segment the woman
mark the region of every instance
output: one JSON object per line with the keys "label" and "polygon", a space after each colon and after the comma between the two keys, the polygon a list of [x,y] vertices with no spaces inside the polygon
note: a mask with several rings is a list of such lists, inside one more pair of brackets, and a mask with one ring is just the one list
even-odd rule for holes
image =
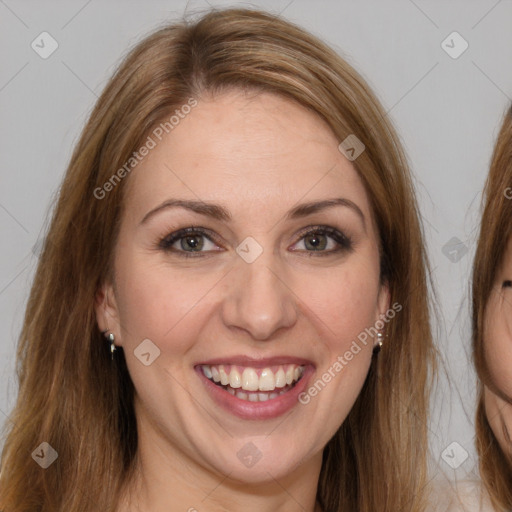
{"label": "woman", "polygon": [[65,177],[34,282],[19,346],[20,392],[2,457],[0,509],[15,512],[30,509],[61,511],[205,510],[420,511],[425,507],[428,391],[434,355],[429,323],[426,262],[416,202],[406,161],[385,112],[362,78],[332,50],[302,29],[264,12],[237,9],[210,12],[193,24],[171,24],[149,36],[132,50],[102,93],[76,148]]}
{"label": "woman", "polygon": [[512,108],[508,108],[496,142],[489,172],[484,191],[484,207],[479,238],[473,270],[473,321],[473,354],[477,372],[480,379],[479,399],[476,418],[477,444],[482,478],[495,510],[502,512],[512,509],[512,445],[511,441],[512,423],[512,374],[511,370],[512,354],[511,348],[512,336],[511,312],[512,300]]}

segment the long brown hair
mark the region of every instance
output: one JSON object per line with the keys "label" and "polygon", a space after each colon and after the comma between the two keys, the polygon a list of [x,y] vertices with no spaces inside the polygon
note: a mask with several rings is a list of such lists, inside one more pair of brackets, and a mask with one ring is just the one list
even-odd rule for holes
{"label": "long brown hair", "polygon": [[473,269],[472,290],[472,338],[474,363],[480,380],[476,418],[476,442],[482,479],[497,510],[502,511],[509,510],[512,505],[512,466],[502,450],[486,416],[484,398],[484,384],[494,392],[501,394],[494,384],[486,363],[484,347],[484,325],[487,305],[496,277],[496,273],[502,265],[507,245],[512,233],[512,106],[505,114],[494,148],[489,172],[484,189],[483,198],[484,205],[478,242]]}
{"label": "long brown hair", "polygon": [[[324,512],[350,510],[362,512],[387,511],[420,512],[425,502],[428,398],[434,357],[429,318],[427,263],[418,211],[408,165],[397,136],[382,106],[359,74],[322,41],[281,18],[256,10],[233,9],[210,12],[194,23],[181,22],[158,29],[131,50],[105,88],[86,125],[70,161],[38,265],[19,342],[18,355],[19,396],[13,412],[2,457],[0,508],[9,512],[42,511],[114,511],[123,487],[130,479],[137,448],[137,436],[133,406],[133,387],[121,349],[113,366],[104,339],[96,326],[93,305],[96,290],[110,275],[120,218],[123,214],[123,193],[130,176],[116,184],[104,199],[95,199],[94,191],[103,186],[145,140],[152,129],[190,99],[232,88],[271,92],[291,99],[324,119],[340,142],[355,134],[367,149],[353,162],[369,194],[380,236],[382,279],[389,284],[392,304],[399,303],[403,309],[387,326],[388,337],[380,354],[374,360],[362,391],[345,422],[325,448],[317,495]],[[44,440],[58,451],[58,459],[44,471],[31,458],[32,451]]]}

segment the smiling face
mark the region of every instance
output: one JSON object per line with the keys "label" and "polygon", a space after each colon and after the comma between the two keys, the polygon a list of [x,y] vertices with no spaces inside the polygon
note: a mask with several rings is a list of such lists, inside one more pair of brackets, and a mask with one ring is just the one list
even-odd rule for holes
{"label": "smiling face", "polygon": [[[349,361],[344,356],[360,333],[374,324],[389,306],[388,288],[380,285],[378,237],[367,193],[354,167],[338,150],[339,141],[319,118],[287,99],[266,93],[251,96],[235,90],[201,101],[150,153],[129,177],[124,211],[115,256],[115,285],[105,285],[97,309],[98,324],[116,334],[116,343],[122,345],[136,392],[140,460],[156,474],[186,474],[196,485],[202,473],[254,484],[307,473],[318,479],[322,450],[348,415],[367,376],[375,340],[370,339]],[[330,369],[330,376],[306,405],[298,401],[298,393],[308,389]],[[145,353],[144,364],[135,356]]]}
{"label": "smiling face", "polygon": [[[497,273],[495,283],[487,304],[486,311],[484,333],[484,341],[485,357],[493,384],[505,396],[512,397],[512,237],[508,243],[504,256],[503,263]],[[493,431],[505,454],[512,460],[512,405],[485,386],[484,391],[485,408],[487,417]]]}

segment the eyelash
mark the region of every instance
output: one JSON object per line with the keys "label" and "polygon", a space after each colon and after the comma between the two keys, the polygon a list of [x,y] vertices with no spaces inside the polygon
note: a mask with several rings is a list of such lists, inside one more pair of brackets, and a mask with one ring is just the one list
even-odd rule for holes
{"label": "eyelash", "polygon": [[[158,246],[164,251],[178,253],[180,257],[190,258],[203,257],[201,254],[208,251],[187,251],[172,249],[172,245],[176,242],[185,238],[199,235],[205,237],[215,244],[217,239],[209,230],[199,227],[188,227],[176,231],[168,235],[159,241]],[[299,241],[311,234],[322,235],[328,235],[338,244],[338,248],[325,251],[316,251],[300,250],[300,252],[308,252],[312,256],[327,256],[335,253],[344,252],[350,252],[353,248],[353,244],[352,239],[333,227],[326,226],[313,226],[301,231]]]}

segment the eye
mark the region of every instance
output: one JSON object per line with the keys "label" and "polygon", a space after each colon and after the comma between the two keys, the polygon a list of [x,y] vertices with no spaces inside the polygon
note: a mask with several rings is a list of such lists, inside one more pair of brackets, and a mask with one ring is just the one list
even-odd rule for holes
{"label": "eye", "polygon": [[198,227],[187,227],[172,233],[159,242],[159,247],[168,252],[175,252],[184,257],[197,257],[201,255],[196,253],[215,251],[216,246],[213,241],[213,237],[208,230]]}
{"label": "eye", "polygon": [[512,281],[510,280],[505,280],[502,284],[502,288],[512,287]]}
{"label": "eye", "polygon": [[353,246],[352,240],[347,236],[338,230],[329,226],[315,226],[313,227],[309,227],[300,234],[301,238],[298,243],[301,243],[307,252],[315,253],[316,251],[318,256],[322,256],[343,251],[348,251],[352,250]]}
{"label": "eye", "polygon": [[[206,255],[201,253],[219,252],[218,246],[215,242],[216,236],[205,228],[197,227],[188,227],[175,231],[159,241],[158,245],[163,251],[175,253],[181,257],[199,257]],[[314,226],[307,228],[300,233],[300,240],[295,245],[302,243],[305,249],[292,249],[293,252],[300,251],[310,252],[309,256],[324,256],[343,251],[351,251],[353,245],[351,239],[338,230],[328,226]]]}

